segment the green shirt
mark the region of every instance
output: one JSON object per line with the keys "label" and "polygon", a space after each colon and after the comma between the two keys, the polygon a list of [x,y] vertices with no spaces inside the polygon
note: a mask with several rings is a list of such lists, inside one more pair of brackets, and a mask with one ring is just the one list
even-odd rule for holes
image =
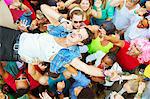
{"label": "green shirt", "polygon": [[88,46],[88,53],[90,53],[91,54],[96,52],[100,50],[104,52],[104,53],[108,53],[109,51],[113,46],[113,45],[110,41],[106,46],[102,46],[100,40],[101,40],[98,36],[97,38],[92,40],[92,41]]}
{"label": "green shirt", "polygon": [[[100,7],[102,10],[102,17],[98,19],[106,20],[108,18],[113,18],[114,12],[114,7],[110,6],[110,1],[112,0],[107,0],[106,6],[104,10],[103,7],[103,5],[100,6]],[[94,5],[93,4],[93,9],[97,10],[96,6]],[[95,2],[96,0],[93,1]]]}

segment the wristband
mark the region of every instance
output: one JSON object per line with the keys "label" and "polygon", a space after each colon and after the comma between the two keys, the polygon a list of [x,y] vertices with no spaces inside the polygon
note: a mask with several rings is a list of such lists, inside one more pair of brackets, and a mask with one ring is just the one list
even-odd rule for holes
{"label": "wristband", "polygon": [[62,92],[58,91],[57,92],[58,95],[62,94]]}
{"label": "wristband", "polygon": [[61,23],[61,20],[65,17],[61,16],[58,18],[59,23],[60,21]]}

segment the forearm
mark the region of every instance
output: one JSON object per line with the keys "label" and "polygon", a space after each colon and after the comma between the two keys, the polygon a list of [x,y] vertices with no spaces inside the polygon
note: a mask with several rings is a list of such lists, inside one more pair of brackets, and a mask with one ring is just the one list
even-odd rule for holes
{"label": "forearm", "polygon": [[73,67],[89,75],[94,76],[103,76],[103,74],[102,70],[93,66],[90,66],[84,63],[80,60],[77,58],[73,60],[69,63],[73,66]]}
{"label": "forearm", "polygon": [[0,75],[3,75],[5,71],[3,68],[1,61],[0,63]]}
{"label": "forearm", "polygon": [[65,7],[69,7],[72,3],[76,1],[77,0],[67,0],[65,3]]}
{"label": "forearm", "polygon": [[[61,15],[49,6],[45,4],[42,4],[41,6],[41,10],[43,13],[48,19],[50,18],[54,19],[58,21]],[[50,21],[51,20],[49,20],[49,21]]]}
{"label": "forearm", "polygon": [[76,75],[78,74],[77,70],[68,64],[65,65],[66,68],[71,74]]}

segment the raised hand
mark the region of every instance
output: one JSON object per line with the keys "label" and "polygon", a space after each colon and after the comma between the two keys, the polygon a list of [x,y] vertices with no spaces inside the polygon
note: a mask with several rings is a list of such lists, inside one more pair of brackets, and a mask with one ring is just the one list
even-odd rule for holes
{"label": "raised hand", "polygon": [[29,22],[26,20],[22,20],[19,22],[18,29],[22,31],[27,31],[25,32],[29,31],[27,29],[27,27],[31,26],[26,24]]}
{"label": "raised hand", "polygon": [[41,92],[43,93],[39,94],[40,98],[43,99],[52,99],[48,94],[47,92]]}

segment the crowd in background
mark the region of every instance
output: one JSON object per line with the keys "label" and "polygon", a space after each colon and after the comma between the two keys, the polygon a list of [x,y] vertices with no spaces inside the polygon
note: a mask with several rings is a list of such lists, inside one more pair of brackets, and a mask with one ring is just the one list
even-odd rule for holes
{"label": "crowd in background", "polygon": [[62,99],[66,98],[77,99],[149,99],[150,93],[150,0],[0,0],[0,99],[51,99],[55,98]]}

